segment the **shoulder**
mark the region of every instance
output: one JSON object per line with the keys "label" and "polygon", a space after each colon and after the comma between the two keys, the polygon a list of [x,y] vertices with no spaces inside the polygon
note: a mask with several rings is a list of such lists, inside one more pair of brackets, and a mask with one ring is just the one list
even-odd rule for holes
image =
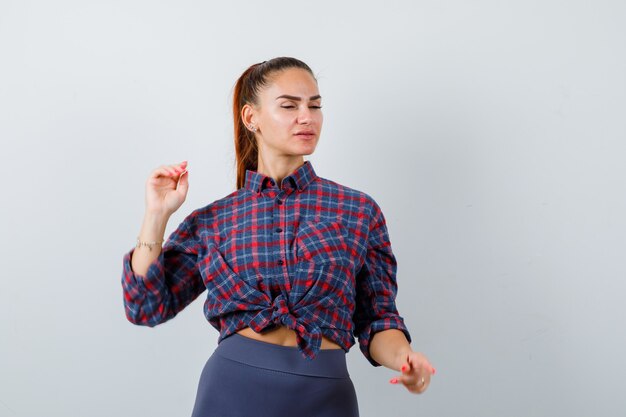
{"label": "shoulder", "polygon": [[318,187],[319,187],[324,191],[337,198],[347,199],[352,201],[358,205],[363,212],[375,218],[381,210],[379,205],[375,199],[367,192],[354,188],[345,185],[332,180],[321,177],[318,177],[316,182]]}

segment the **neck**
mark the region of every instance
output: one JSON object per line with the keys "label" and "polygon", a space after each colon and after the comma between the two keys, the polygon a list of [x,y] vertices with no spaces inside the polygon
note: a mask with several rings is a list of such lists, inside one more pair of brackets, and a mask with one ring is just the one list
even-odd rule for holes
{"label": "neck", "polygon": [[270,177],[274,179],[277,185],[281,188],[283,179],[305,163],[304,159],[302,155],[294,156],[287,156],[279,157],[277,156],[273,157],[263,156],[259,154],[257,172]]}

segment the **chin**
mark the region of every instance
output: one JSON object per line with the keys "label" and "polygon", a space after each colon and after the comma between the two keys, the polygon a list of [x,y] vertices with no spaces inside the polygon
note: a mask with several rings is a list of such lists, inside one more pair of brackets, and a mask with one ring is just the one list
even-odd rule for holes
{"label": "chin", "polygon": [[314,145],[313,147],[306,147],[306,148],[301,150],[300,154],[305,155],[309,155],[313,154],[316,149]]}
{"label": "chin", "polygon": [[289,150],[292,154],[301,155],[306,155],[311,154],[315,151],[316,147],[316,143],[302,143],[295,146],[291,146]]}

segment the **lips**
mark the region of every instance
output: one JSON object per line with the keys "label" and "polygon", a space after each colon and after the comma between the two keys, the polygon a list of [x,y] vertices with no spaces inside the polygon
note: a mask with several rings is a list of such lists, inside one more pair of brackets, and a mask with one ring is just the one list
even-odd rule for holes
{"label": "lips", "polygon": [[315,132],[312,130],[305,130],[297,132],[293,135],[300,139],[310,141],[315,139],[316,137]]}
{"label": "lips", "polygon": [[303,130],[305,131],[300,131],[295,133],[295,135],[300,136],[312,136],[316,133],[314,131],[310,130]]}

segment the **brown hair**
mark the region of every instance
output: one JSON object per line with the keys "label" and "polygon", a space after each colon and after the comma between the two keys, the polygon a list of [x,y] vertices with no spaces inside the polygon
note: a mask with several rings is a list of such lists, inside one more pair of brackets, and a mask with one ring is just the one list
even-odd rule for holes
{"label": "brown hair", "polygon": [[277,72],[291,68],[300,68],[306,70],[315,78],[314,74],[308,65],[298,59],[289,57],[278,57],[251,66],[243,72],[235,84],[233,96],[234,135],[237,170],[237,189],[244,187],[246,169],[257,170],[258,158],[258,152],[257,143],[254,134],[244,124],[241,115],[241,110],[245,104],[258,104],[258,95],[261,89],[269,84],[272,76]]}

